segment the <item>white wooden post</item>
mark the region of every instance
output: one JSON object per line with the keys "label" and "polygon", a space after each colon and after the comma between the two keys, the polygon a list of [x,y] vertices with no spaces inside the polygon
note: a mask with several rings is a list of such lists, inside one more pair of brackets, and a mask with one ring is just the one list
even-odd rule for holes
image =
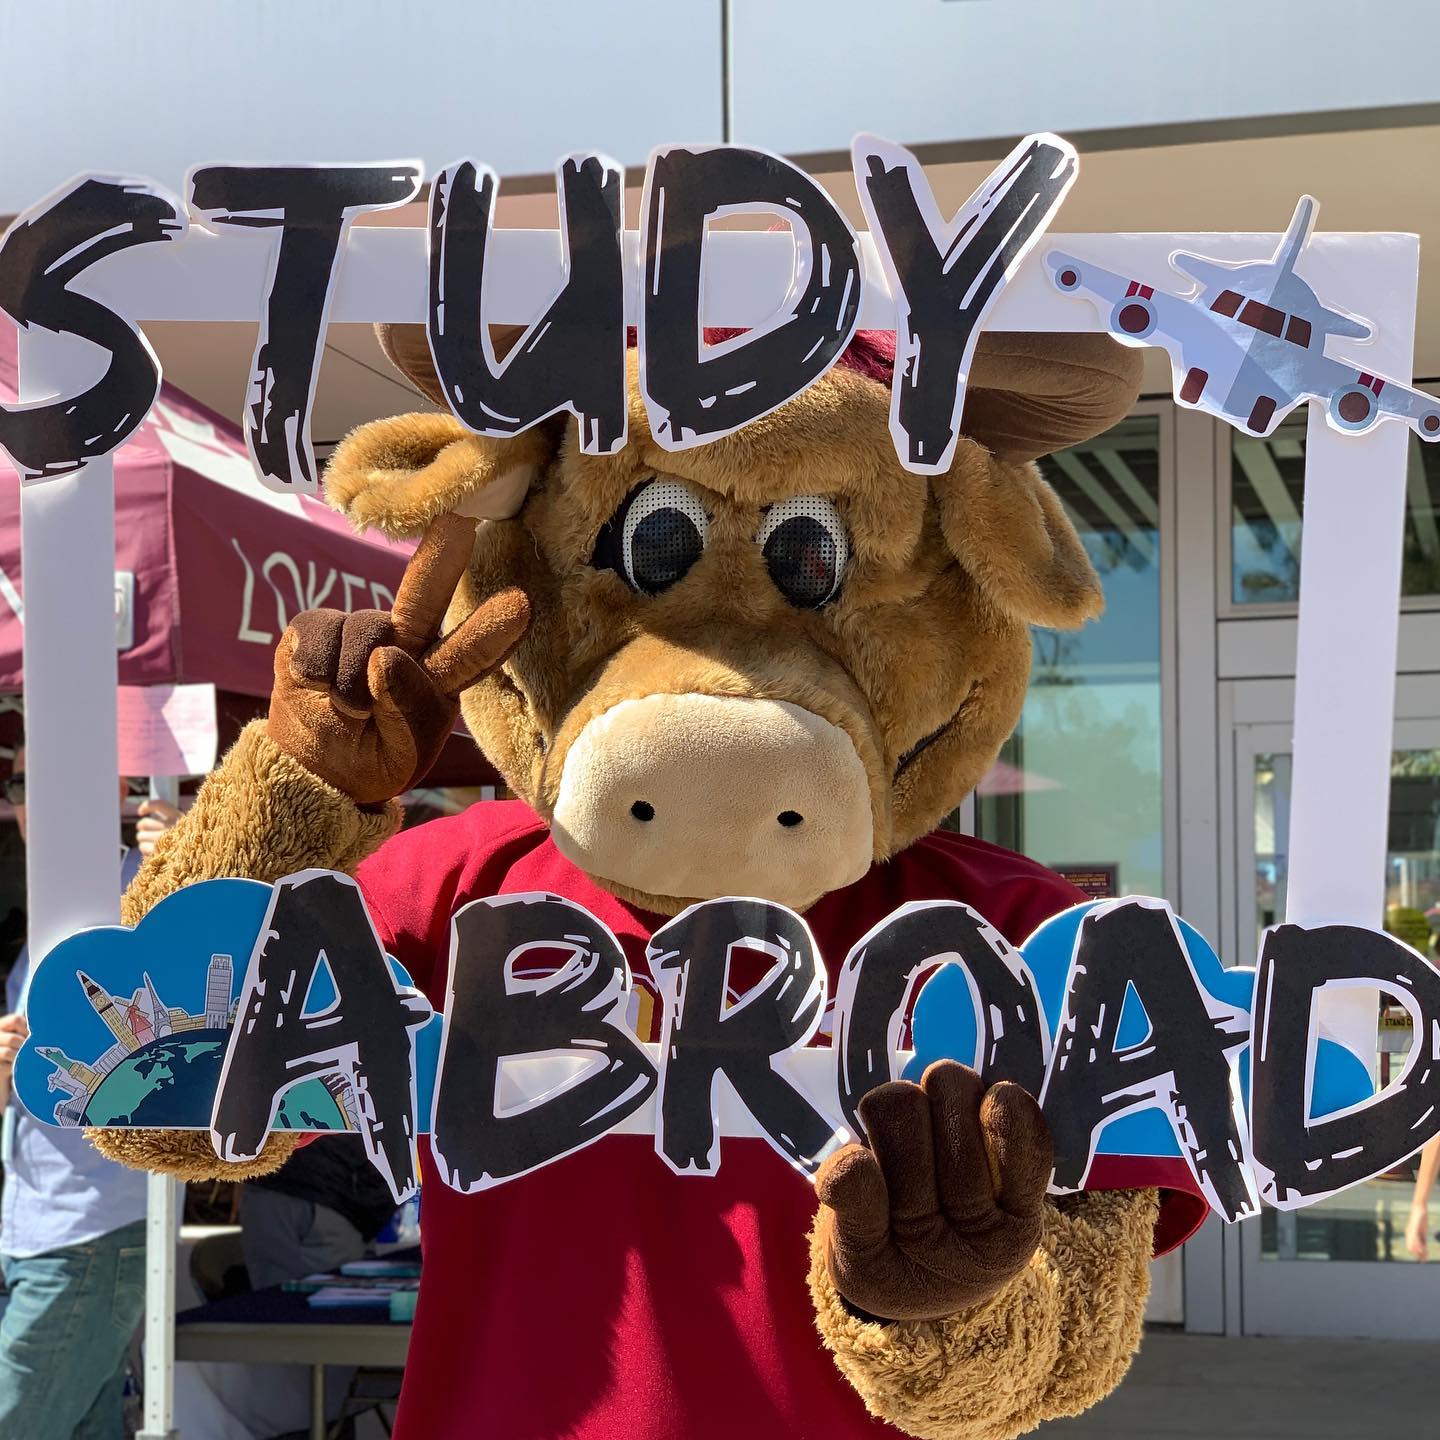
{"label": "white wooden post", "polygon": [[[55,943],[81,927],[117,923],[119,895],[119,820],[116,692],[117,660],[114,603],[115,542],[113,460],[107,457],[68,475],[24,482],[21,488],[24,694],[29,724],[26,737],[28,941],[33,964],[37,964]],[[19,332],[20,390],[22,401],[78,393],[94,379],[89,346],[33,330]]]}
{"label": "white wooden post", "polygon": [[[86,926],[117,923],[119,915],[119,818],[116,692],[117,670],[114,587],[115,547],[113,459],[107,457],[66,476],[23,482],[21,489],[24,684],[27,714],[33,718],[26,735],[28,940],[33,965],[69,933]],[[20,398],[27,401],[77,393],[92,379],[85,346],[34,329],[18,333]],[[158,1261],[168,1267],[173,1295],[174,1238],[172,1221],[164,1247],[156,1251],[154,1191],[161,1182],[151,1178],[147,1223],[147,1269]],[[150,1426],[152,1399],[147,1385],[145,1440],[169,1440]],[[165,1420],[170,1414],[171,1367],[166,1368],[161,1386]],[[147,1336],[156,1328],[147,1286]],[[169,1311],[162,1317],[167,1341],[172,1340]]]}
{"label": "white wooden post", "polygon": [[[168,1176],[152,1174],[147,1179],[146,1252],[146,1284],[144,1334],[144,1417],[136,1440],[170,1440],[178,1435],[174,1427],[174,1360],[178,1215],[181,1187]],[[150,797],[178,805],[180,784],[176,777],[150,777]]]}
{"label": "white wooden post", "polygon": [[[119,921],[119,818],[116,690],[117,670],[114,587],[115,543],[113,459],[106,457],[68,475],[24,482],[21,488],[24,683],[27,714],[34,719],[26,735],[28,937],[33,964],[61,939],[83,927]],[[169,1440],[173,1393],[174,1185],[162,1177],[150,1177],[147,1189],[147,1271],[145,1427],[139,1440]],[[93,379],[84,346],[35,330],[19,334],[19,396],[26,401],[76,393]]]}
{"label": "white wooden post", "polygon": [[[1386,423],[1364,436],[1344,436],[1328,425],[1319,406],[1312,406],[1308,422],[1301,545],[1292,786],[1286,919],[1303,924],[1342,923],[1378,928],[1383,922],[1402,552],[1410,431],[1398,423]],[[1394,236],[1366,293],[1328,293],[1327,299],[1358,310],[1378,326],[1375,344],[1349,350],[1377,371],[1408,380],[1412,372],[1418,277],[1418,246],[1414,237]],[[1377,996],[1374,990],[1337,987],[1322,993],[1317,1009],[1323,1032],[1352,1050],[1376,1074]]]}

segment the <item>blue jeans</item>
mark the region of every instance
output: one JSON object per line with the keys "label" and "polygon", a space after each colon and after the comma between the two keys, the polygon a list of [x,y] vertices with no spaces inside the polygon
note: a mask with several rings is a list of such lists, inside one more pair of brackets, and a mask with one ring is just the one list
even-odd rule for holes
{"label": "blue jeans", "polygon": [[143,1315],[145,1279],[145,1222],[137,1221],[89,1242],[28,1258],[0,1257],[10,1296],[0,1322],[0,1436],[26,1440],[120,1440],[123,1435],[123,1394],[126,1349]]}

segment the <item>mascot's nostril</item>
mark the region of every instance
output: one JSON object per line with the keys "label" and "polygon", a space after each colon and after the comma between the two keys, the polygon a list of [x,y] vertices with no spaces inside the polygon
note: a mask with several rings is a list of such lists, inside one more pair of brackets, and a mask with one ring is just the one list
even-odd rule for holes
{"label": "mascot's nostril", "polygon": [[804,817],[794,810],[787,810],[780,813],[777,819],[780,825],[787,828],[792,828],[801,824]]}
{"label": "mascot's nostril", "polygon": [[631,805],[630,812],[633,817],[642,822],[650,822],[654,817],[654,808],[648,801],[638,800]]}

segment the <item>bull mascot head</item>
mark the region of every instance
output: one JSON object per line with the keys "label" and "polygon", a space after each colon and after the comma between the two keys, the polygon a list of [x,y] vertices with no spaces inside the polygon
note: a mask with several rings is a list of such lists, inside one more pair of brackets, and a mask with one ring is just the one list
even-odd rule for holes
{"label": "bull mascot head", "polygon": [[[448,414],[412,414],[363,426],[338,447],[327,470],[327,497],[357,525],[408,538],[448,511],[481,519],[471,565],[452,598],[447,624],[455,627],[489,597],[514,586],[528,594],[534,621],[508,661],[462,695],[468,728],[511,789],[544,817],[561,852],[611,893],[654,912],[676,913],[697,898],[754,894],[803,910],[931,830],[978,782],[1019,719],[1030,665],[1030,625],[1073,628],[1101,612],[1101,588],[1080,540],[1034,459],[1106,429],[1126,412],[1138,394],[1140,354],[1097,336],[986,334],[977,346],[955,459],[945,474],[921,478],[900,466],[888,430],[894,337],[862,331],[828,374],[776,411],[732,435],[675,453],[654,442],[629,354],[629,442],[614,456],[583,454],[574,421],[562,418],[509,439],[476,436]],[[379,327],[384,352],[424,395],[444,404],[422,326]]]}

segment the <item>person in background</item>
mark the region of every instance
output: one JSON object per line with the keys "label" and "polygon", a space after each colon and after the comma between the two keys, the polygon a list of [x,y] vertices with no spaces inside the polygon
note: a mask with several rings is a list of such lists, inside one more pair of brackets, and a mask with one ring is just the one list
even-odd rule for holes
{"label": "person in background", "polygon": [[1418,1260],[1423,1261],[1428,1258],[1430,1233],[1429,1210],[1429,1196],[1440,1168],[1440,1136],[1435,1136],[1422,1148],[1406,1231],[1406,1249]]}
{"label": "person in background", "polygon": [[177,823],[183,813],[179,808],[163,800],[151,798],[142,802],[138,810],[138,819],[136,825],[136,846],[140,860],[148,859],[160,838]]}
{"label": "person in background", "polygon": [[360,1135],[338,1135],[318,1139],[295,1151],[277,1172],[245,1182],[240,1194],[241,1241],[251,1288],[260,1289],[314,1273],[330,1271],[361,1257],[397,1209],[388,1186],[366,1154]]}
{"label": "person in background", "polygon": [[[126,1349],[144,1311],[146,1177],[101,1157],[79,1131],[50,1128],[31,1117],[11,1094],[14,1060],[28,1032],[23,1012],[30,970],[28,950],[22,949],[6,982],[6,1014],[0,1017],[0,1100],[4,1101],[4,1180],[0,1203],[0,1264],[10,1296],[0,1321],[0,1436],[26,1440],[122,1440]],[[136,852],[123,855],[119,880],[122,887],[180,812],[153,800],[142,807]],[[12,774],[4,788],[24,840],[26,816],[23,744],[16,752]]]}

